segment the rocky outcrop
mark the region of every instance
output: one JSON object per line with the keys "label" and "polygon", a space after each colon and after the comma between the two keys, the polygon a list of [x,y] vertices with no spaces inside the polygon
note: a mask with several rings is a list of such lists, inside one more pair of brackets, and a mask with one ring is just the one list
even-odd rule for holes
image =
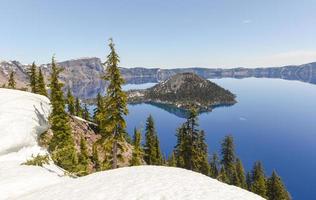
{"label": "rocky outcrop", "polygon": [[214,83],[208,80],[204,79],[193,73],[180,73],[182,74],[177,74],[165,81],[163,81],[156,85],[150,88],[143,90],[133,90],[128,92],[128,98],[129,102],[136,103],[146,102],[147,103],[154,103],[167,104],[172,105],[179,108],[187,109],[191,106],[194,105],[200,109],[200,111],[206,110],[210,110],[212,107],[222,105],[230,105],[236,103],[235,99],[235,95]]}

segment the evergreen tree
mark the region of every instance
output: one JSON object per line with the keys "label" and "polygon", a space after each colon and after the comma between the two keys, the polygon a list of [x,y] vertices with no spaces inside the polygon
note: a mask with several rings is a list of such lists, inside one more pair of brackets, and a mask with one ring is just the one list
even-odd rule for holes
{"label": "evergreen tree", "polygon": [[228,183],[230,184],[234,184],[234,178],[236,182],[236,177],[233,177],[236,175],[235,164],[235,158],[236,160],[235,154],[233,138],[232,136],[226,136],[223,141],[221,145],[221,150],[222,158],[221,163],[225,169],[226,174],[227,172]]}
{"label": "evergreen tree", "polygon": [[92,161],[94,165],[94,167],[96,171],[100,171],[101,169],[101,165],[98,152],[97,143],[95,143],[94,145],[93,143],[92,156]]}
{"label": "evergreen tree", "polygon": [[214,153],[211,159],[210,166],[210,176],[213,178],[217,178],[219,174],[219,159],[217,154],[215,153]]}
{"label": "evergreen tree", "polygon": [[266,193],[267,192],[266,185],[266,179],[265,175],[264,170],[260,161],[256,161],[258,162],[255,162],[252,173],[252,180],[251,191],[263,197],[263,198],[267,198]]}
{"label": "evergreen tree", "polygon": [[79,98],[77,97],[75,101],[75,115],[79,117],[82,117],[82,113],[83,114],[80,102]]}
{"label": "evergreen tree", "polygon": [[155,127],[154,121],[152,116],[151,115],[147,118],[146,122],[145,133],[145,140],[144,151],[145,153],[144,158],[147,164],[150,165],[158,165],[162,163],[162,156],[161,154],[159,142]]}
{"label": "evergreen tree", "polygon": [[61,71],[57,66],[53,56],[52,61],[52,70],[50,80],[50,86],[51,92],[50,97],[52,108],[52,112],[50,118],[51,125],[51,129],[53,133],[53,136],[49,145],[49,149],[52,153],[52,157],[55,163],[66,170],[73,172],[76,170],[76,166],[78,162],[77,152],[76,151],[70,125],[69,126],[69,121],[67,113],[65,111],[65,105],[63,95],[62,87],[63,85],[59,82],[58,78]]}
{"label": "evergreen tree", "polygon": [[13,76],[15,76],[15,72],[12,71],[9,76],[8,84],[8,88],[13,89],[15,89],[16,85],[15,77]]}
{"label": "evergreen tree", "polygon": [[84,104],[83,114],[81,115],[83,115],[83,119],[90,121],[88,120],[90,120],[90,116],[89,111],[87,107],[87,104]]}
{"label": "evergreen tree", "polygon": [[203,130],[201,132],[200,130],[197,141],[198,163],[198,171],[206,175],[209,175],[210,171],[210,167],[208,161],[208,150],[207,145],[205,141],[205,134]]}
{"label": "evergreen tree", "polygon": [[247,172],[246,176],[246,180],[247,190],[251,191],[252,179],[252,177],[251,172]]}
{"label": "evergreen tree", "polygon": [[79,175],[87,175],[88,173],[89,156],[88,154],[87,145],[85,139],[81,137],[80,142],[80,152],[78,162],[79,160],[79,165],[77,171],[78,169]]}
{"label": "evergreen tree", "polygon": [[174,152],[173,151],[169,157],[168,156],[168,161],[167,162],[168,166],[172,167],[176,167],[177,165],[177,164]]}
{"label": "evergreen tree", "polygon": [[141,132],[135,128],[134,130],[133,143],[133,149],[132,158],[130,164],[131,166],[135,166],[143,164],[142,163],[143,152],[141,146]]}
{"label": "evergreen tree", "polygon": [[226,174],[225,167],[223,166],[221,166],[220,172],[218,177],[217,178],[218,180],[224,183],[228,183],[229,181],[228,177],[227,176],[227,172]]}
{"label": "evergreen tree", "polygon": [[99,94],[98,92],[97,96],[96,100],[97,98],[96,108],[94,109],[93,118],[94,122],[100,126],[100,122],[99,118],[103,116],[100,116],[101,112],[102,113],[104,109],[103,101],[102,97],[100,93]]}
{"label": "evergreen tree", "polygon": [[37,93],[37,71],[36,73],[37,65],[36,67],[35,62],[33,62],[27,73],[28,73],[29,77],[29,81],[30,81],[29,85],[31,88],[31,92],[33,93]]}
{"label": "evergreen tree", "polygon": [[46,88],[45,79],[44,81],[44,76],[43,76],[41,68],[39,68],[37,78],[37,89],[36,89],[38,94],[45,96],[48,96]]}
{"label": "evergreen tree", "polygon": [[68,111],[70,115],[74,115],[75,113],[75,100],[71,92],[70,88],[68,88],[67,93],[67,100],[66,100],[68,107]]}
{"label": "evergreen tree", "polygon": [[245,189],[247,188],[245,173],[243,165],[240,159],[238,157],[236,160],[235,169],[236,167],[236,172],[238,180],[238,183],[241,184],[236,186],[238,186]]}
{"label": "evergreen tree", "polygon": [[269,200],[289,200],[291,199],[289,194],[286,189],[281,179],[277,174],[275,171],[273,171],[272,176],[268,179],[267,184],[267,196]]}
{"label": "evergreen tree", "polygon": [[207,144],[205,142],[205,136],[204,131],[198,131],[198,125],[197,110],[192,107],[188,113],[186,122],[177,130],[177,144],[175,147],[175,153],[178,167],[182,167],[191,170],[203,173],[208,175],[210,170],[208,162]]}
{"label": "evergreen tree", "polygon": [[115,50],[113,41],[110,38],[109,48],[110,46],[110,52],[105,63],[106,70],[106,74],[104,77],[105,80],[109,82],[106,93],[107,97],[104,102],[105,108],[105,112],[101,118],[105,126],[100,130],[103,137],[111,137],[112,143],[112,168],[117,168],[118,156],[119,152],[122,152],[122,146],[118,144],[124,141],[124,134],[126,134],[125,127],[126,129],[126,123],[124,117],[128,113],[127,104],[127,98],[126,94],[122,89],[122,84],[124,84],[124,80],[121,75],[118,65],[120,61],[118,55]]}

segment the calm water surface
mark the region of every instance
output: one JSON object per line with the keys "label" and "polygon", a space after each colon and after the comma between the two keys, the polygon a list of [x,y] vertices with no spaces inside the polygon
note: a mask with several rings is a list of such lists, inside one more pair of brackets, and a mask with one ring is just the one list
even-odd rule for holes
{"label": "calm water surface", "polygon": [[[262,160],[266,172],[269,176],[274,168],[282,177],[294,199],[305,200],[312,200],[316,195],[316,116],[316,85],[295,81],[290,81],[275,79],[258,79],[254,78],[242,79],[230,79],[228,78],[211,80],[236,94],[238,103],[229,107],[220,107],[215,109],[209,113],[202,113],[199,117],[200,128],[205,130],[210,154],[219,151],[221,141],[225,135],[230,134],[234,136],[237,154],[242,160],[247,170],[251,170],[253,163],[257,160]],[[129,105],[129,114],[127,117],[127,129],[129,133],[133,133],[134,127],[144,129],[146,119],[150,113],[154,118],[162,149],[165,155],[169,155],[173,148],[176,142],[175,131],[185,120],[179,113],[167,108],[160,108],[156,106],[147,104],[139,104],[137,105]],[[141,85],[125,85],[124,89],[146,88],[155,84],[153,82]]]}

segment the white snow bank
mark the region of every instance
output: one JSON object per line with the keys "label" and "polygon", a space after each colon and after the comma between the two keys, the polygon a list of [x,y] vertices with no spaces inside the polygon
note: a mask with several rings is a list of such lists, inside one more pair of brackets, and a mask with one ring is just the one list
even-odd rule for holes
{"label": "white snow bank", "polygon": [[21,91],[16,90],[4,89],[0,89],[0,152],[0,156],[12,152],[16,152],[24,147],[28,147],[32,146],[37,145],[37,136],[46,130],[47,130],[48,126],[47,119],[49,115],[50,111],[50,105],[49,99],[43,96]]}
{"label": "white snow bank", "polygon": [[51,186],[24,196],[18,199],[27,200],[77,200],[81,199],[90,200],[178,200],[261,200],[264,199],[254,194],[236,187],[225,184],[201,174],[190,171],[184,169],[159,166],[141,166],[137,167],[129,167],[106,171],[93,174],[77,179],[70,179],[62,183]]}
{"label": "white snow bank", "polygon": [[46,97],[22,91],[5,89],[0,89],[0,200],[5,199],[14,198],[21,195],[64,180],[58,176],[63,175],[63,171],[53,164],[49,164],[42,167],[20,165],[32,157],[32,155],[44,154],[48,154],[47,150],[42,148],[37,145],[37,137],[42,133],[48,129],[48,119],[51,109],[49,100]]}

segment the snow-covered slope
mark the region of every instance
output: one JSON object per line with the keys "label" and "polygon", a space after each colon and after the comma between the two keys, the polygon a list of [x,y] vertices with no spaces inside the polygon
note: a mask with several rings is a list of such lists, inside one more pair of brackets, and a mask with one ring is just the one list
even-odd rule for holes
{"label": "snow-covered slope", "polygon": [[141,166],[137,167],[129,167],[97,173],[81,178],[69,180],[41,190],[25,196],[20,199],[27,200],[31,200],[35,199],[40,200],[76,200],[80,199],[91,200],[258,200],[262,198],[254,194],[233,186],[229,186],[203,175],[190,171],[178,168],[158,166]]}
{"label": "snow-covered slope", "polygon": [[216,180],[198,173],[178,168],[165,167],[159,166],[151,166],[129,167],[100,172],[79,178],[67,178],[63,176],[63,171],[52,164],[41,167],[20,165],[33,155],[46,154],[46,150],[39,147],[36,142],[38,135],[47,129],[48,125],[47,121],[50,110],[49,100],[45,97],[25,92],[4,89],[0,89],[0,199],[45,200],[77,200],[81,199],[90,200],[260,200],[262,198],[254,194],[236,187],[227,185]]}
{"label": "snow-covered slope", "polygon": [[39,167],[20,165],[33,155],[44,154],[48,152],[44,149],[40,148],[37,144],[37,139],[38,135],[47,130],[48,126],[47,119],[51,109],[49,100],[45,97],[30,93],[16,90],[2,89],[0,87],[0,199],[14,198],[34,190],[62,181],[63,178],[58,177],[64,173],[53,164],[47,165],[43,168]]}

